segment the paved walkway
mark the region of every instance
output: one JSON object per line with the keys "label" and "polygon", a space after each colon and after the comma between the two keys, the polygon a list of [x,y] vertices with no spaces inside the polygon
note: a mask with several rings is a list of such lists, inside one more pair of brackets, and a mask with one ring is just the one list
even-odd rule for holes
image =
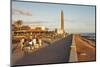
{"label": "paved walkway", "polygon": [[44,48],[39,49],[39,50],[32,54],[29,54],[25,56],[16,62],[14,65],[20,65],[35,64],[44,64],[48,63],[46,64],[51,63],[59,63],[68,62],[69,60],[70,52],[70,48],[72,41],[72,35],[70,35],[66,38],[63,38],[63,39],[56,42]]}

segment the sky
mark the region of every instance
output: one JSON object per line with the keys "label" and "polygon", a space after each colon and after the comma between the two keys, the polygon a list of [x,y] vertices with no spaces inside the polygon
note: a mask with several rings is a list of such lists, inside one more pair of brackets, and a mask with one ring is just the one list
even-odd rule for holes
{"label": "sky", "polygon": [[67,5],[63,4],[54,4],[50,3],[52,4],[44,3],[28,2],[12,1],[12,20],[14,21],[18,20],[22,20],[23,22],[23,24],[27,24],[34,27],[35,26],[44,26],[51,29],[56,29],[54,28],[60,29],[60,25],[61,19],[60,20],[61,16],[60,18],[61,14],[61,10],[63,10],[64,16],[64,28],[66,32],[71,33],[91,33],[91,32],[95,33],[95,6],[85,6],[66,4]]}

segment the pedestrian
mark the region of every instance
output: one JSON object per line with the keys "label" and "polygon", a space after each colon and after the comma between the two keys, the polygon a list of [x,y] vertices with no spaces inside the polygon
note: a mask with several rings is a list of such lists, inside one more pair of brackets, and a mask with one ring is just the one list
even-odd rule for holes
{"label": "pedestrian", "polygon": [[42,41],[43,40],[39,39],[39,46],[42,46]]}
{"label": "pedestrian", "polygon": [[21,39],[20,44],[21,50],[23,50],[24,44],[24,39],[25,38]]}
{"label": "pedestrian", "polygon": [[36,47],[36,39],[34,39],[32,40],[34,48]]}
{"label": "pedestrian", "polygon": [[32,44],[33,44],[31,39],[29,42],[30,51],[31,49],[32,51]]}

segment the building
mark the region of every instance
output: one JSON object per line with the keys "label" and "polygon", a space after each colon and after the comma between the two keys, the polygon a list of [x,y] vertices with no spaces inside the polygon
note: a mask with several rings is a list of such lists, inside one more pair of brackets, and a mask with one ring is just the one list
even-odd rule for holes
{"label": "building", "polygon": [[48,28],[47,28],[43,26],[34,27],[34,29],[28,28],[28,29],[24,26],[25,27],[24,30],[21,30],[13,31],[13,35],[15,36],[19,36],[17,37],[22,36],[20,37],[24,36],[28,36],[26,35],[31,36],[35,36],[39,35],[43,36],[46,35],[44,36],[54,35],[58,33],[59,34],[65,35],[64,34],[64,14],[62,10],[61,12],[60,15],[61,13],[60,19],[61,17],[60,28],[61,26],[60,30],[54,29],[56,30],[49,31]]}

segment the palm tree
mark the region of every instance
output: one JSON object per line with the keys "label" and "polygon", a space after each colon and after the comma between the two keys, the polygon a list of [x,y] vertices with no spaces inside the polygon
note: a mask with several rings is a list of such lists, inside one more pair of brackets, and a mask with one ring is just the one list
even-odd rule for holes
{"label": "palm tree", "polygon": [[19,29],[17,30],[20,30],[23,23],[22,20],[19,20],[15,21],[14,25]]}

